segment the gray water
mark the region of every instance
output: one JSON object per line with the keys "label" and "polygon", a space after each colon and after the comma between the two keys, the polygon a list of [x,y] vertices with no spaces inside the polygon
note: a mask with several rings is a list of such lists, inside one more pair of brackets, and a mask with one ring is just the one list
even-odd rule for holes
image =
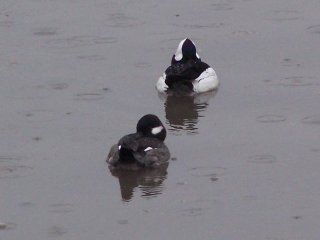
{"label": "gray water", "polygon": [[[320,109],[319,61],[320,57],[320,1],[279,0],[261,1],[256,0],[182,1],[67,1],[13,0],[0,2],[0,134],[0,240],[84,239],[175,239],[312,240],[319,240],[320,204]],[[120,174],[110,172],[105,162],[109,148],[123,135],[134,131],[138,119],[147,112],[158,115],[168,130],[166,142],[172,155],[169,165],[155,171]],[[155,89],[156,80],[168,66],[179,41],[188,36],[196,43],[201,58],[216,70],[221,83],[218,91],[198,98],[176,99],[158,95]]]}

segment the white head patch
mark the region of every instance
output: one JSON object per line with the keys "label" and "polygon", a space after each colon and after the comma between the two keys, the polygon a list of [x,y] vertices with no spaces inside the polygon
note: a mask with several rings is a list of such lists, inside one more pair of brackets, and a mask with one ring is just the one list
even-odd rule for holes
{"label": "white head patch", "polygon": [[152,128],[151,132],[154,136],[155,135],[159,133],[163,130],[163,126],[160,126]]}
{"label": "white head patch", "polygon": [[[176,61],[180,61],[183,57],[182,48],[183,45],[186,40],[187,39],[183,39],[179,44],[175,54],[175,57],[174,57]],[[196,56],[199,60],[200,58],[200,57],[198,53],[196,51]],[[194,45],[195,46],[194,42],[191,39],[191,41]]]}
{"label": "white head patch", "polygon": [[118,147],[119,151],[121,149],[121,145],[119,145]]}
{"label": "white head patch", "polygon": [[182,47],[186,39],[183,39],[179,44],[175,54],[175,57],[174,57],[176,61],[179,61],[183,58]]}

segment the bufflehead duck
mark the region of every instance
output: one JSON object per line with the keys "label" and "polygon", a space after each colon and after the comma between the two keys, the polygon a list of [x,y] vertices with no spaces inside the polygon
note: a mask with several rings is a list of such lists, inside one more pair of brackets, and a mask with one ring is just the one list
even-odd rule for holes
{"label": "bufflehead duck", "polygon": [[168,161],[170,157],[170,154],[168,149],[164,142],[166,135],[166,130],[158,117],[152,114],[149,114],[142,117],[138,122],[136,128],[136,133],[126,135],[120,139],[118,143],[111,147],[111,148],[106,161],[108,162],[110,166],[114,167],[131,169],[143,167],[154,167],[162,164]]}
{"label": "bufflehead duck", "polygon": [[171,62],[171,66],[168,67],[163,75],[158,80],[156,87],[158,91],[163,93],[169,91],[167,90],[178,91],[200,93],[207,92],[215,89],[218,87],[219,83],[217,76],[213,68],[212,68],[206,63],[201,61],[200,57],[197,52],[195,44],[189,39],[187,38],[182,40],[179,44],[175,54],[173,56]]}

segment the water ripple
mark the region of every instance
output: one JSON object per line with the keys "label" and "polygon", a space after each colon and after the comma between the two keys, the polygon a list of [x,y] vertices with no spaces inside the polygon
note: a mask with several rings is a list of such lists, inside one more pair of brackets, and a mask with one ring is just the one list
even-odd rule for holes
{"label": "water ripple", "polygon": [[200,216],[204,214],[204,209],[199,207],[192,207],[185,209],[181,211],[181,214],[184,216],[189,216],[193,217],[196,216]]}
{"label": "water ripple", "polygon": [[66,38],[54,39],[47,41],[48,46],[49,48],[60,49],[65,49],[81,47],[102,44],[110,44],[114,43],[118,41],[117,38],[113,37],[89,36],[91,35],[84,35],[80,36],[75,36]]}
{"label": "water ripple", "polygon": [[272,11],[270,14],[271,17],[265,19],[271,21],[278,22],[293,21],[302,19],[301,15],[299,11],[291,10],[275,10],[277,11]]}
{"label": "water ripple", "polygon": [[300,67],[301,65],[301,64],[296,62],[293,60],[289,58],[285,58],[281,61],[280,65],[286,67]]}
{"label": "water ripple", "polygon": [[29,166],[23,165],[3,165],[5,166],[0,166],[0,179],[13,178],[17,178],[24,177],[28,176],[32,174],[33,168]]}
{"label": "water ripple", "polygon": [[76,95],[75,100],[80,101],[95,101],[100,100],[104,98],[104,95],[99,93],[79,93],[77,94]]}
{"label": "water ripple", "polygon": [[281,115],[269,114],[265,114],[267,115],[262,115],[257,117],[256,119],[258,122],[265,123],[274,123],[286,121],[286,117],[285,117]]}
{"label": "water ripple", "polygon": [[316,25],[314,25],[307,28],[308,32],[315,34],[320,34],[320,24]]}
{"label": "water ripple", "polygon": [[306,86],[310,86],[314,84],[313,80],[315,80],[311,77],[305,76],[292,76],[290,77],[286,77],[280,80],[279,85],[287,87],[295,87]]}
{"label": "water ripple", "polygon": [[255,155],[249,156],[249,158],[248,162],[255,163],[267,164],[271,164],[277,162],[277,158],[275,156],[268,154],[262,154],[258,155]]}
{"label": "water ripple", "polygon": [[212,10],[217,11],[225,11],[232,10],[233,8],[233,7],[229,5],[231,4],[226,3],[215,3],[211,4],[211,6]]}
{"label": "water ripple", "polygon": [[49,205],[49,212],[56,213],[68,213],[73,211],[73,204],[67,203],[55,203],[57,204],[53,204]]}
{"label": "water ripple", "polygon": [[199,167],[195,167],[188,169],[191,175],[195,177],[200,177],[209,178],[211,182],[215,182],[219,180],[220,177],[226,174],[227,169],[223,167],[216,167],[206,166],[203,166]]}
{"label": "water ripple", "polygon": [[308,116],[302,119],[301,122],[305,124],[318,125],[320,125],[320,115],[314,115],[312,116]]}
{"label": "water ripple", "polygon": [[96,61],[105,60],[106,58],[105,56],[96,54],[91,54],[93,55],[83,55],[77,56],[77,58],[83,60]]}
{"label": "water ripple", "polygon": [[2,20],[4,21],[0,21],[0,27],[10,27],[14,25],[14,21],[6,20]]}
{"label": "water ripple", "polygon": [[113,14],[109,14],[109,19],[107,25],[107,26],[117,28],[130,28],[134,27],[141,26],[144,24],[144,21],[142,21],[135,17],[129,17],[122,13],[111,13]]}
{"label": "water ripple", "polygon": [[42,27],[44,28],[34,29],[36,30],[32,33],[35,35],[40,36],[51,36],[56,34],[57,32],[57,28],[49,27]]}

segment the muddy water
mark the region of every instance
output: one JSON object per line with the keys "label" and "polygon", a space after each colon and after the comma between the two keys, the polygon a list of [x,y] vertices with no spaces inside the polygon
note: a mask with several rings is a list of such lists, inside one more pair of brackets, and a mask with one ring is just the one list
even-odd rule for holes
{"label": "muddy water", "polygon": [[[319,56],[320,26],[319,1],[276,1],[240,0],[169,2],[147,1],[134,2],[102,1],[3,1],[0,5],[0,70],[1,74],[0,103],[0,239],[164,239],[242,239],[251,240],[318,239],[320,215],[320,173],[320,113]],[[108,150],[121,136],[134,130],[137,120],[145,113],[156,113],[168,128],[167,144],[172,154],[169,165],[157,171],[122,174],[110,172],[104,161]],[[200,56],[217,71],[221,84],[218,92],[195,98],[179,98],[159,96],[154,88],[156,80],[166,68],[179,41],[187,35],[196,42]]]}

